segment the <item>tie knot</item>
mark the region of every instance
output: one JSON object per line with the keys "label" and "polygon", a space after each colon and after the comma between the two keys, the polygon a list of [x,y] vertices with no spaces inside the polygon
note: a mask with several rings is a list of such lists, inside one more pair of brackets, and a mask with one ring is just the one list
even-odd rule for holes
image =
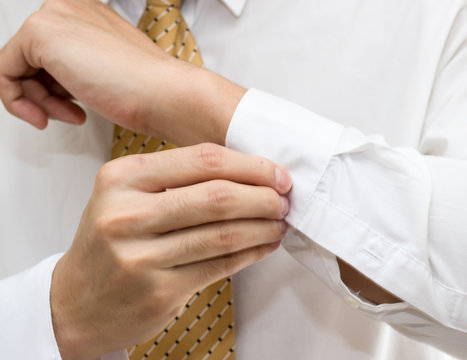
{"label": "tie knot", "polygon": [[147,0],[147,6],[152,6],[169,7],[180,8],[182,4],[183,0]]}

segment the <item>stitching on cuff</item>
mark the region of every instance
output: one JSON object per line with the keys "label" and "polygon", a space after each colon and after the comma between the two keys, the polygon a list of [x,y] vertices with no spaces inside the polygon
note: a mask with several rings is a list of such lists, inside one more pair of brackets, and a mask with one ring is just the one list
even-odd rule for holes
{"label": "stitching on cuff", "polygon": [[[395,249],[408,257],[413,261],[426,272],[431,273],[430,269],[423,263],[419,259],[415,257],[405,249],[392,243],[383,235],[372,228],[365,222],[359,218],[354,215],[349,213],[337,205],[322,197],[318,195],[314,195],[315,199],[321,201],[327,205],[333,208],[344,216],[352,220],[379,239],[382,240],[387,247]],[[451,292],[456,296],[467,296],[467,294],[460,290],[452,288],[447,285],[443,283],[437,278],[431,277],[432,281],[446,289],[447,291]],[[366,249],[366,253],[370,250]]]}
{"label": "stitching on cuff", "polygon": [[[305,216],[309,212],[312,207],[313,201],[313,197],[318,196],[315,193],[318,186],[321,182],[323,178],[325,173],[331,168],[331,162],[337,155],[330,155],[328,160],[317,180],[312,186],[312,189],[306,199],[305,203],[307,204],[302,214],[298,219],[296,227],[299,228],[303,221]],[[335,142],[334,147],[332,154],[334,154],[336,148],[340,141],[343,136],[343,130],[341,130],[341,134]],[[311,216],[314,212],[312,211]]]}

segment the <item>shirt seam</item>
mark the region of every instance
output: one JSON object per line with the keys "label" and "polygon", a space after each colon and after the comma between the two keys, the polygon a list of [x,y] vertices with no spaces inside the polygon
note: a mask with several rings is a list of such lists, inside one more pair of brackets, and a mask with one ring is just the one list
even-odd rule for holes
{"label": "shirt seam", "polygon": [[[328,158],[326,164],[320,174],[315,183],[313,184],[312,189],[309,194],[306,198],[305,203],[307,204],[303,212],[297,221],[297,228],[299,228],[308,212],[313,205],[313,197],[318,196],[315,194],[318,186],[321,182],[327,170],[329,169],[331,161],[335,156],[334,152],[341,139],[343,136],[343,132],[342,130],[340,136],[336,139],[333,152]],[[314,213],[315,209],[312,213]]]}
{"label": "shirt seam", "polygon": [[[323,202],[327,205],[333,208],[339,212],[344,216],[356,222],[367,230],[372,234],[383,241],[385,245],[396,250],[402,253],[408,257],[413,261],[426,272],[430,273],[429,268],[426,266],[418,259],[408,252],[403,248],[394,244],[383,235],[376,231],[365,222],[359,218],[354,215],[349,213],[337,205],[333,203],[319,195],[313,194],[315,198]],[[461,290],[455,289],[443,283],[438,279],[432,276],[432,281],[441,286],[447,291],[451,292],[456,296],[467,296],[467,294]],[[368,249],[365,250],[369,251]]]}

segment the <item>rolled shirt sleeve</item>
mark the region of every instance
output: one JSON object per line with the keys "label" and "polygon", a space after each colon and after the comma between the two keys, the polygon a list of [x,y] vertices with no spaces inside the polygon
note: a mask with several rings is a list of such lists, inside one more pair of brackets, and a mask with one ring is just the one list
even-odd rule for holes
{"label": "rolled shirt sleeve", "polygon": [[[288,168],[292,175],[294,183],[290,196],[291,209],[287,219],[292,228],[283,245],[298,261],[313,271],[347,302],[372,317],[386,321],[401,331],[417,339],[433,344],[458,356],[467,353],[467,264],[465,260],[467,253],[467,160],[427,156],[412,148],[395,148],[388,145],[381,136],[366,136],[356,129],[344,127],[292,103],[251,88],[244,96],[234,114],[226,139],[227,146],[236,150],[264,156]],[[336,260],[336,255],[405,302],[375,306],[354,294],[341,282]]]}

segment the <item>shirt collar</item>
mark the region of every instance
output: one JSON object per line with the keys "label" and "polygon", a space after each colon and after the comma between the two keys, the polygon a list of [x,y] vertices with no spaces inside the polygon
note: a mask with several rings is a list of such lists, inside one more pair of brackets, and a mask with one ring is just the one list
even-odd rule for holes
{"label": "shirt collar", "polygon": [[[244,8],[247,1],[248,0],[220,0],[232,13],[232,14],[237,17],[241,17],[240,16]],[[102,2],[106,4],[110,4],[110,0],[99,0]]]}
{"label": "shirt collar", "polygon": [[219,0],[237,17],[239,17],[241,14],[245,6],[247,0]]}

